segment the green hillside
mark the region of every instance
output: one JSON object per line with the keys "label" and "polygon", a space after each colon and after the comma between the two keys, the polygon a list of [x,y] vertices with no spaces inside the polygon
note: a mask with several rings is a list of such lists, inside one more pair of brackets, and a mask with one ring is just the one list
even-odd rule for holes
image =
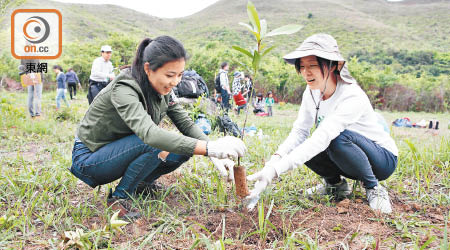
{"label": "green hillside", "polygon": [[[287,23],[299,23],[305,26],[303,30],[294,37],[277,39],[277,43],[283,44],[278,50],[285,51],[293,48],[305,37],[318,32],[326,32],[335,36],[340,43],[343,51],[347,53],[355,49],[368,48],[402,48],[410,50],[431,50],[444,52],[450,50],[450,42],[446,39],[450,34],[450,2],[446,1],[420,0],[409,0],[394,3],[383,0],[320,0],[310,1],[288,0],[273,1],[267,0],[255,0],[260,16],[267,19],[270,26],[275,27]],[[169,19],[156,18],[133,10],[111,5],[98,5],[68,4],[44,0],[29,0],[18,6],[22,8],[55,8],[61,10],[63,17],[63,29],[64,41],[88,41],[96,37],[105,38],[109,32],[116,32],[125,36],[139,37],[166,34],[175,36],[186,43],[204,44],[211,40],[218,40],[228,44],[239,43],[243,45],[248,44],[250,38],[242,26],[237,25],[238,21],[247,21],[245,9],[246,1],[238,0],[220,1],[198,13],[185,18]],[[6,9],[1,21],[1,49],[9,48],[9,41],[10,13],[18,7],[14,6]]]}
{"label": "green hillside", "polygon": [[[272,40],[266,40],[271,45],[277,45],[273,54],[261,64],[261,73],[255,78],[258,91],[274,91],[281,100],[298,103],[305,85],[292,68],[283,62],[281,55],[297,47],[306,37],[319,32],[329,33],[335,37],[345,58],[349,59],[349,67],[352,74],[367,93],[375,108],[385,109],[438,112],[448,110],[450,106],[450,42],[445,38],[450,37],[450,2],[431,0],[406,0],[402,2],[388,2],[384,0],[317,0],[313,1],[295,0],[254,0],[261,19],[267,20],[269,30],[287,24],[302,24],[305,28],[291,36],[279,36]],[[63,18],[63,54],[59,59],[49,61],[50,66],[60,64],[64,68],[73,67],[85,85],[88,81],[92,60],[99,55],[100,44],[110,44],[114,50],[112,61],[116,67],[131,64],[138,42],[144,37],[154,37],[165,34],[176,37],[183,42],[190,56],[187,67],[195,69],[212,88],[215,74],[220,63],[225,60],[230,61],[232,70],[247,70],[244,65],[249,60],[230,48],[232,44],[248,48],[254,43],[247,29],[237,23],[248,21],[245,0],[222,0],[196,14],[183,18],[169,19],[157,18],[132,10],[111,5],[68,4],[44,0],[15,0],[7,6],[0,20],[0,77],[18,79],[17,69],[19,61],[12,58],[10,52],[10,15],[13,10],[19,8],[55,8],[61,11]],[[49,71],[49,80],[55,76]],[[402,99],[396,96],[401,93]]]}

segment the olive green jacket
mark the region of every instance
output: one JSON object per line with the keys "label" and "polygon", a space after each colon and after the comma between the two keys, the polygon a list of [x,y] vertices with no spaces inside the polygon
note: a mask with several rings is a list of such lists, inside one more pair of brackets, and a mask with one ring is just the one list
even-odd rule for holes
{"label": "olive green jacket", "polygon": [[[198,139],[205,140],[209,139],[192,120],[180,104],[169,102],[170,94],[164,96],[152,91],[149,98],[151,103],[151,116],[147,112],[147,107],[144,95],[138,83],[131,75],[131,70],[125,70],[96,96],[80,124],[77,131],[77,137],[93,152],[107,144],[129,135],[136,134],[144,143],[161,150],[186,155],[192,155]],[[183,135],[163,129],[157,126],[160,122],[167,114],[178,129]]]}

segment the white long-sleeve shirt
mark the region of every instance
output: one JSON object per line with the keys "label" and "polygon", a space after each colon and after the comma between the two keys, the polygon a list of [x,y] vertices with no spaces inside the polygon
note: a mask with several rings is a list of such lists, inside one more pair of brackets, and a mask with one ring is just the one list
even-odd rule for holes
{"label": "white long-sleeve shirt", "polygon": [[110,60],[106,61],[103,57],[99,57],[94,60],[92,65],[90,79],[95,81],[102,82],[107,82],[110,75],[114,75],[113,70],[113,66]]}
{"label": "white long-sleeve shirt", "polygon": [[[279,147],[277,153],[286,158],[290,162],[288,169],[279,169],[284,166],[277,166],[276,171],[280,174],[290,169],[300,166],[328,148],[330,142],[346,129],[358,133],[373,141],[380,146],[388,150],[398,157],[398,149],[395,142],[384,128],[373,109],[367,96],[358,84],[349,84],[339,81],[335,93],[328,100],[321,101],[318,116],[318,126],[309,138],[311,128],[314,126],[316,111],[316,107],[310,93],[309,86],[304,92],[298,116],[289,135]],[[314,100],[318,102],[320,95],[320,90],[313,90]]]}
{"label": "white long-sleeve shirt", "polygon": [[228,77],[228,71],[226,71],[222,69],[221,68],[219,72],[220,76],[220,80],[221,88],[229,92],[230,92],[229,82]]}

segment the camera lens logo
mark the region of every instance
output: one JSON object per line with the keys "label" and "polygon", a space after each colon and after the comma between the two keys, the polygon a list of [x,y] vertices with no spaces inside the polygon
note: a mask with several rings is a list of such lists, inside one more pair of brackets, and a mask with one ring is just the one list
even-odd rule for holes
{"label": "camera lens logo", "polygon": [[23,27],[23,31],[24,37],[28,42],[35,44],[41,43],[43,42],[49,37],[50,33],[50,27],[48,23],[44,18],[38,16],[34,16],[29,18],[28,18]]}

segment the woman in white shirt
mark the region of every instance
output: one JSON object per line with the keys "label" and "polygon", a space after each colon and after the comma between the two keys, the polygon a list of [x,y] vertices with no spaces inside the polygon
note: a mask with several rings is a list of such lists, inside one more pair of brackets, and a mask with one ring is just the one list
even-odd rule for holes
{"label": "woman in white shirt", "polygon": [[[394,141],[380,123],[365,92],[359,87],[356,81],[349,73],[344,59],[340,53],[335,39],[329,35],[323,34],[317,34],[307,38],[296,50],[284,56],[285,62],[295,65],[296,70],[307,81],[307,87],[303,95],[301,106],[297,118],[289,135],[270,159],[262,170],[248,177],[249,180],[257,180],[255,187],[247,198],[250,202],[249,208],[255,205],[260,193],[271,183],[272,179],[287,171],[295,168],[304,164],[324,179],[324,183],[305,191],[309,195],[314,193],[324,195],[328,194],[338,199],[342,199],[350,194],[351,190],[344,177],[361,181],[366,189],[367,197],[371,208],[389,214],[392,210],[387,190],[378,182],[387,178],[396,170],[398,151]],[[314,132],[309,137],[312,127]]]}

